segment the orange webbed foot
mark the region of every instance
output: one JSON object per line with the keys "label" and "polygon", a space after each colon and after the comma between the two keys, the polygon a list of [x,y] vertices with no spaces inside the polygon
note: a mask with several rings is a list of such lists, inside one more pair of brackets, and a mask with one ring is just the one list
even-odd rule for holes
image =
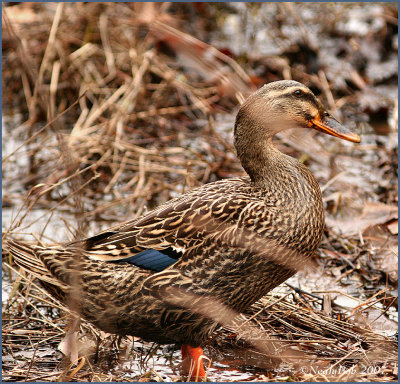
{"label": "orange webbed foot", "polygon": [[188,377],[188,381],[202,381],[206,378],[206,374],[203,363],[203,358],[205,357],[203,354],[203,349],[199,347],[193,347],[189,345],[182,345],[181,348],[183,366],[185,373]]}

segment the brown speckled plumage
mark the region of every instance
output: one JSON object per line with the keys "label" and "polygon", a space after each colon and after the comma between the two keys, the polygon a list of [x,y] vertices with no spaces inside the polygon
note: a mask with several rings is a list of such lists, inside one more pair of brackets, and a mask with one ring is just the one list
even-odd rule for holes
{"label": "brown speckled plumage", "polygon": [[[10,249],[18,264],[30,271],[59,294],[60,300],[67,300],[69,294],[75,294],[80,314],[106,332],[132,335],[160,343],[175,343],[196,346],[203,344],[217,323],[183,308],[172,306],[164,297],[165,291],[177,288],[199,295],[213,298],[240,312],[292,275],[313,254],[321,240],[324,222],[323,207],[319,186],[310,171],[298,161],[279,152],[272,144],[272,137],[281,130],[293,127],[316,128],[310,124],[318,117],[331,119],[308,88],[294,81],[283,81],[268,84],[247,99],[239,111],[235,126],[235,143],[240,161],[249,176],[224,180],[204,185],[168,202],[138,219],[112,228],[96,236],[55,248],[30,247],[15,241],[9,241]],[[156,272],[127,263],[122,260],[147,249],[152,249],[173,254],[177,261],[162,271]],[[346,138],[356,139],[348,133]]]}

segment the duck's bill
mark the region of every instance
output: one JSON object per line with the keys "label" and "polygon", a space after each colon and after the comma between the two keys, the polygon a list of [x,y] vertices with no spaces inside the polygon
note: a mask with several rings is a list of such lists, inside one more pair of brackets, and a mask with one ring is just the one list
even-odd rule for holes
{"label": "duck's bill", "polygon": [[310,127],[327,134],[346,140],[357,143],[361,141],[360,137],[342,125],[335,119],[331,116],[324,116],[322,119],[319,114],[316,117],[310,120]]}

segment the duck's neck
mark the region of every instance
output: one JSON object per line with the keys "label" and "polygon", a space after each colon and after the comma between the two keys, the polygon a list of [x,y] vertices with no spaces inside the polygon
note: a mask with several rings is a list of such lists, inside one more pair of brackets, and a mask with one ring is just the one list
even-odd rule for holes
{"label": "duck's neck", "polygon": [[256,127],[254,123],[250,128],[247,122],[246,129],[241,129],[240,124],[238,120],[235,127],[235,144],[238,157],[243,167],[254,183],[260,186],[278,184],[284,174],[295,172],[296,166],[296,160],[282,153],[274,146],[272,141],[273,137],[264,127]]}

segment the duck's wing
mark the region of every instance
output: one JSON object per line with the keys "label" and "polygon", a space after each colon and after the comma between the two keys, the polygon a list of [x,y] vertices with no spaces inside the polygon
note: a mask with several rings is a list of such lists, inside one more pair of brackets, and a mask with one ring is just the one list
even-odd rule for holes
{"label": "duck's wing", "polygon": [[179,259],[182,253],[178,250],[161,243],[155,248],[142,246],[138,244],[136,240],[138,228],[132,228],[132,230],[124,232],[117,230],[103,232],[97,235],[78,242],[71,243],[68,247],[75,247],[77,243],[83,248],[79,251],[91,259],[109,262],[126,262],[141,268],[157,272],[161,271],[173,264]]}
{"label": "duck's wing", "polygon": [[[138,219],[112,228],[95,236],[83,240],[83,252],[88,258],[111,262],[127,262],[142,268],[158,272],[172,265],[183,256],[188,249],[200,245],[205,239],[218,233],[229,223],[236,223],[241,213],[248,203],[243,197],[238,196],[235,190],[237,186],[230,178],[229,182],[223,183],[219,182],[213,183],[188,193],[161,206],[155,210]],[[244,183],[240,179],[235,182],[240,186]]]}

